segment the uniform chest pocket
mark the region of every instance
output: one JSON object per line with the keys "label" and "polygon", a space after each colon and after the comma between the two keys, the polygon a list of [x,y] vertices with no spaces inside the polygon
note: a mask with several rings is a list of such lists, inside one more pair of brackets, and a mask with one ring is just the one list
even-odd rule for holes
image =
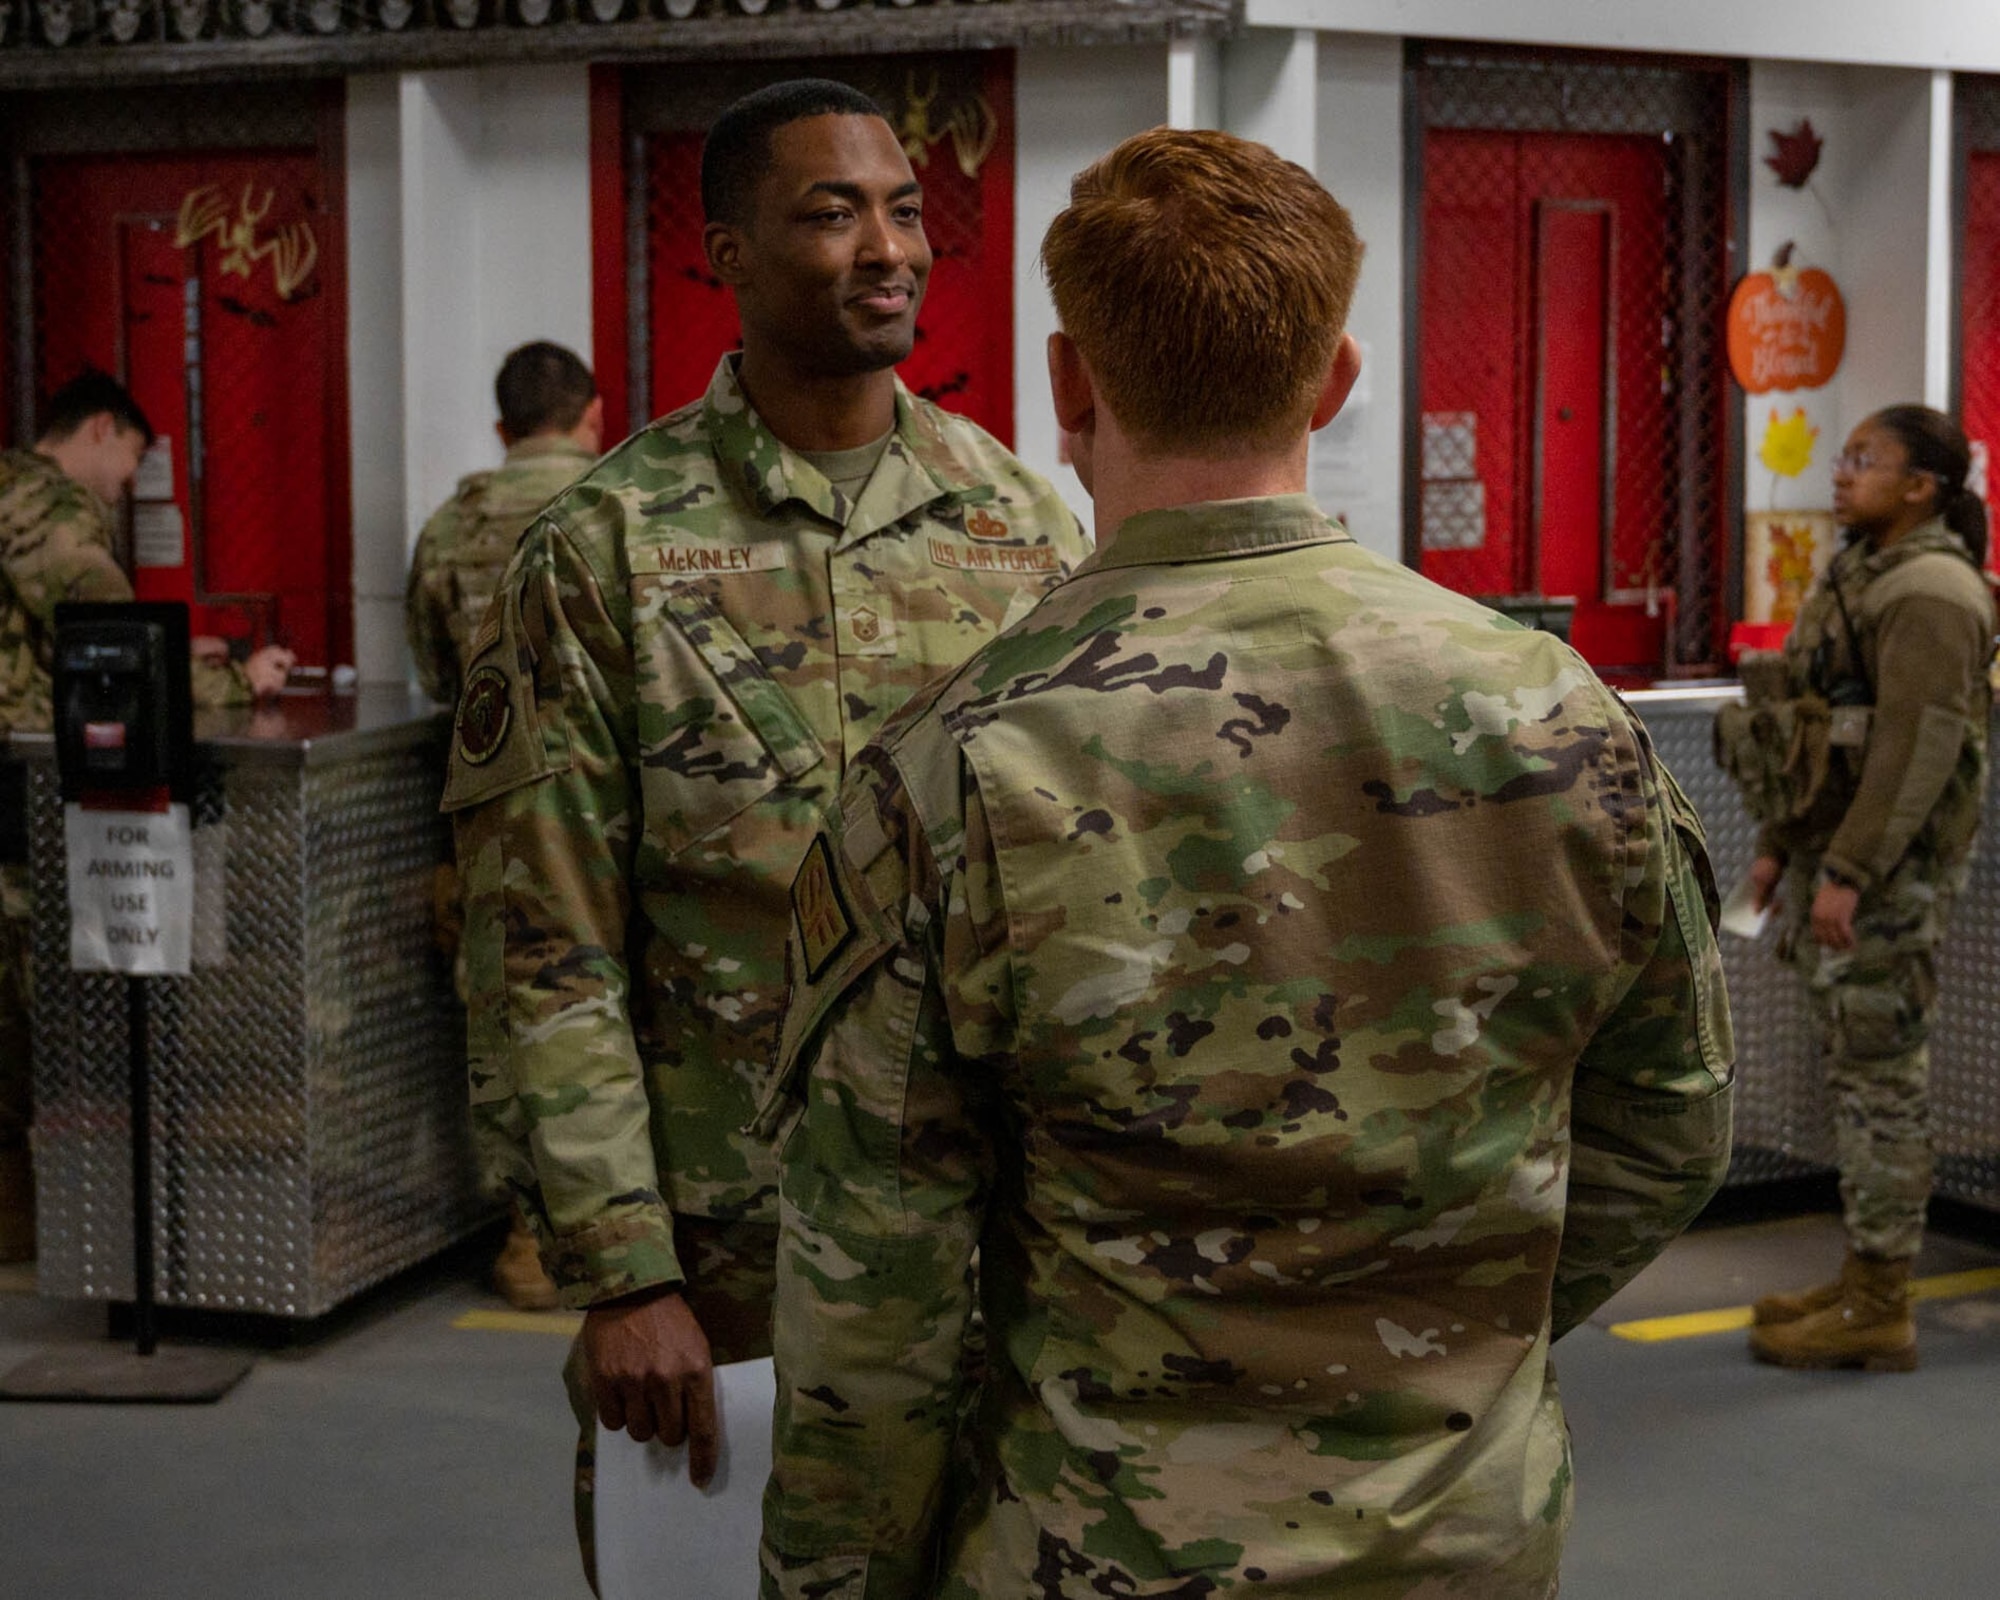
{"label": "uniform chest pocket", "polygon": [[707,583],[645,575],[632,579],[634,661],[638,720],[639,765],[647,832],[671,857],[717,829],[786,781],[801,777],[823,761],[824,750],[789,696],[715,604]]}

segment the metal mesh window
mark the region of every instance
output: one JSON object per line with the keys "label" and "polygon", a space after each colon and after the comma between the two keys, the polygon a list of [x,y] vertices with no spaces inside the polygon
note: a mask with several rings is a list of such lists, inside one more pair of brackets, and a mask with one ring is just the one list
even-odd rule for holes
{"label": "metal mesh window", "polygon": [[2000,511],[2000,483],[1995,458],[2000,455],[2000,77],[1961,77],[1957,82],[1958,144],[1963,164],[1959,299],[1959,418],[1975,449],[1975,476],[1983,476],[1989,515]]}
{"label": "metal mesh window", "polygon": [[[1576,593],[1576,643],[1598,664],[1642,673],[1714,663],[1731,599],[1732,437],[1721,335],[1729,272],[1731,77],[1723,70],[1420,46],[1413,75],[1421,193],[1417,256],[1419,349],[1411,553],[1427,573],[1459,591],[1489,597]],[[1589,399],[1593,416],[1577,416],[1553,387],[1565,362]]]}
{"label": "metal mesh window", "polygon": [[195,630],[232,639],[240,650],[283,641],[314,667],[353,659],[345,399],[345,316],[338,138],[326,132],[339,96],[295,87],[280,91],[138,91],[112,96],[17,96],[10,105],[11,198],[21,224],[12,236],[14,300],[9,343],[14,438],[32,437],[37,403],[87,367],[111,372],[132,390],[162,438],[133,489],[122,552],[141,598],[191,601]]}

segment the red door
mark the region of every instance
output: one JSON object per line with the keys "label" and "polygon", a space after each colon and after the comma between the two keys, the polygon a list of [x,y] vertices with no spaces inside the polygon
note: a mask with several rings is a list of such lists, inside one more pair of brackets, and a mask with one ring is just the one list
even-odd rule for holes
{"label": "red door", "polygon": [[[1968,161],[1961,295],[1961,358],[1962,426],[1986,460],[1986,496],[1990,513],[2000,513],[2000,150],[1970,153]],[[1988,564],[2000,572],[2000,540],[1990,541]]]}
{"label": "red door", "polygon": [[245,647],[285,642],[310,666],[353,660],[341,242],[320,154],[300,152],[99,156],[45,160],[33,172],[39,388],[45,395],[90,365],[120,376],[144,408],[162,440],[135,486],[131,511],[135,587],[141,598],[191,601],[195,630],[240,639]]}
{"label": "red door", "polygon": [[1571,639],[1593,665],[1645,679],[1662,663],[1668,608],[1661,589],[1674,533],[1672,410],[1667,342],[1672,337],[1670,171],[1661,140],[1632,136],[1433,130],[1426,134],[1423,225],[1421,402],[1424,422],[1422,570],[1459,592],[1498,599],[1536,595],[1576,600]]}

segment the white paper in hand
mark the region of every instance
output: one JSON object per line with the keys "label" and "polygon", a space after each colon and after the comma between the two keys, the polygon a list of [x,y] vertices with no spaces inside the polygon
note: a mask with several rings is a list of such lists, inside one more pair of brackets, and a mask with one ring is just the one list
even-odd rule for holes
{"label": "white paper in hand", "polygon": [[656,1441],[643,1445],[598,1426],[595,1477],[595,1526],[600,1594],[609,1600],[754,1600],[759,1586],[757,1553],[761,1530],[761,1501],[771,1462],[771,1426],[775,1395],[773,1362],[769,1358],[715,1368],[721,1440],[718,1470],[707,1490],[696,1489],[687,1475],[685,1446],[669,1449]]}
{"label": "white paper in hand", "polygon": [[1748,876],[1740,880],[1720,907],[1719,926],[1722,931],[1747,940],[1759,938],[1768,926],[1772,912],[1770,904],[1759,910],[1755,905],[1756,891]]}

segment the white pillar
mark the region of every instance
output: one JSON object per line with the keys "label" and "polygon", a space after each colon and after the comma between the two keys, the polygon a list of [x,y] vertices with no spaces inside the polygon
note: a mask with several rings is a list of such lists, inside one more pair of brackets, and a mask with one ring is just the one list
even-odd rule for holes
{"label": "white pillar", "polygon": [[462,473],[494,464],[499,449],[490,427],[491,402],[480,398],[492,372],[480,373],[478,154],[482,123],[477,72],[408,73],[400,79],[402,200],[402,291],[405,319],[404,365],[406,552],[426,516],[449,495]]}
{"label": "white pillar", "polygon": [[1951,311],[1958,251],[1953,233],[1953,73],[1942,70],[1931,72],[1929,90],[1929,143],[1924,354],[1924,403],[1941,410],[1948,408],[1953,387]]}
{"label": "white pillar", "polygon": [[1229,131],[1265,144],[1311,171],[1317,159],[1317,109],[1316,34],[1306,30],[1253,28],[1222,45],[1221,98],[1222,125]]}
{"label": "white pillar", "polygon": [[1317,49],[1318,151],[1313,171],[1350,212],[1366,249],[1348,327],[1363,347],[1363,372],[1342,413],[1314,438],[1310,487],[1322,510],[1343,520],[1358,542],[1393,561],[1402,558],[1404,282],[1403,48],[1399,39],[1354,34],[1322,34]]}
{"label": "white pillar", "polygon": [[1221,46],[1211,38],[1176,38],[1170,42],[1168,52],[1168,97],[1167,126],[1178,129],[1216,129],[1222,124]]}
{"label": "white pillar", "polygon": [[400,612],[406,549],[401,159],[401,113],[398,81],[389,75],[355,75],[348,79],[345,119],[349,418],[355,649],[354,663],[363,682],[401,682],[409,673]]}

